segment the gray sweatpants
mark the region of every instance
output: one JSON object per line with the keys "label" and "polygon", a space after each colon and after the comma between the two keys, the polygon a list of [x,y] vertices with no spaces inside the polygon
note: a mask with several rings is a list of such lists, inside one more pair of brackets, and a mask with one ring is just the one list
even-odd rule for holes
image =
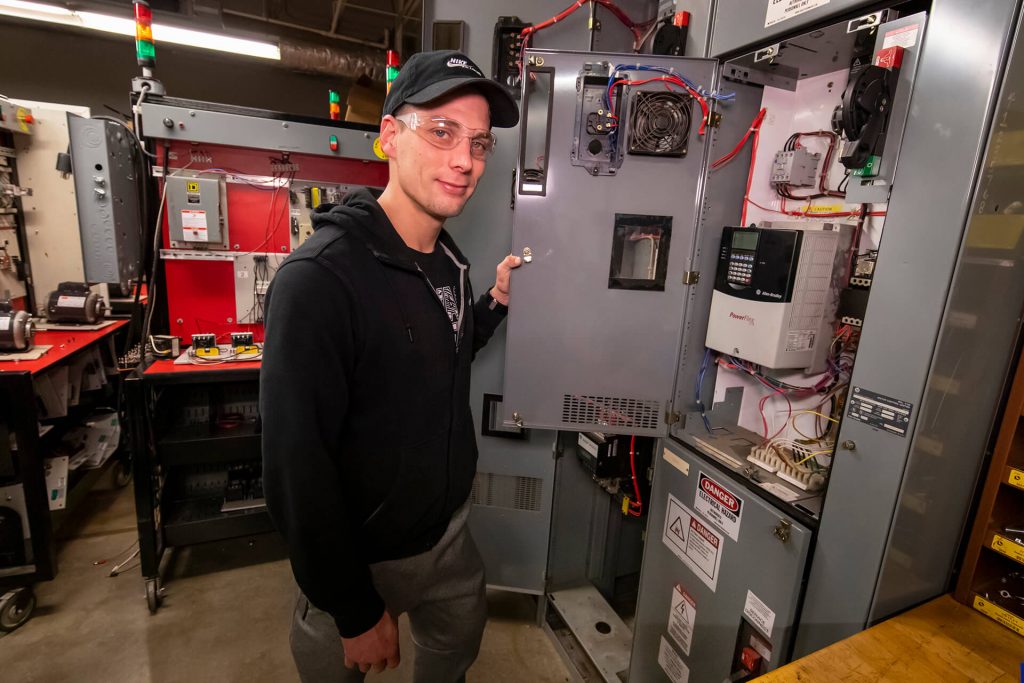
{"label": "gray sweatpants", "polygon": [[[486,619],[485,583],[483,563],[466,525],[470,506],[468,502],[455,513],[444,535],[434,548],[421,555],[369,565],[374,584],[393,616],[408,612],[412,639],[415,646],[414,679],[415,683],[455,683],[464,681],[464,675],[478,654]],[[364,673],[344,667],[344,651],[335,623],[330,615],[314,607],[300,591],[294,614],[290,640],[294,659],[303,683],[358,683],[364,680]]]}

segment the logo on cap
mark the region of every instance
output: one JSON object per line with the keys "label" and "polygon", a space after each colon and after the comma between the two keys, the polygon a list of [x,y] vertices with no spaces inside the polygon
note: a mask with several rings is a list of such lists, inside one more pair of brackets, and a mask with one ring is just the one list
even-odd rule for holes
{"label": "logo on cap", "polygon": [[447,65],[450,68],[454,68],[458,67],[470,70],[477,74],[482,76],[480,71],[468,63],[468,61],[460,58],[453,57],[448,60]]}

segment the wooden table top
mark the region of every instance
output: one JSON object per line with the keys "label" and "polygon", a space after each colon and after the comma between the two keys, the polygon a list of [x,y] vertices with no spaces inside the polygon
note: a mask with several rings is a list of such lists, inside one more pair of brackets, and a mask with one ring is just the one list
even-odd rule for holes
{"label": "wooden table top", "polygon": [[778,669],[756,680],[772,683],[799,681],[856,682],[937,682],[948,683],[975,681],[989,683],[1020,683],[1024,663],[1024,639],[985,616],[945,595]]}

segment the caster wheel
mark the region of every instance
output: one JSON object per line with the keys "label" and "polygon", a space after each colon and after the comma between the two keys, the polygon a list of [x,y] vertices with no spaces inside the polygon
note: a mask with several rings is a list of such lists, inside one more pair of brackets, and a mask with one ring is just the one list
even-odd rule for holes
{"label": "caster wheel", "polygon": [[132,469],[130,461],[123,461],[117,465],[115,476],[115,483],[119,488],[123,488],[129,485],[132,480]]}
{"label": "caster wheel", "polygon": [[151,614],[155,614],[162,601],[162,598],[160,594],[161,590],[156,580],[146,580],[146,597],[147,605]]}
{"label": "caster wheel", "polygon": [[36,597],[31,588],[19,588],[6,593],[0,600],[0,631],[5,632],[13,631],[28,621],[32,614],[36,605]]}

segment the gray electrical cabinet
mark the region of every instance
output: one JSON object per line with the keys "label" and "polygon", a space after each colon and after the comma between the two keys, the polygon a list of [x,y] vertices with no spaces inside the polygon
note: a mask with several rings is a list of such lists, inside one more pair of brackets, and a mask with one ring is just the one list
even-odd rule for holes
{"label": "gray electrical cabinet", "polygon": [[667,672],[686,672],[680,680],[724,682],[743,667],[738,665],[741,656],[758,661],[755,673],[764,673],[786,662],[794,633],[804,573],[813,536],[811,528],[754,492],[741,475],[707,461],[681,445],[666,439],[656,451],[652,501],[654,508],[648,521],[629,681],[663,681]]}
{"label": "gray electrical cabinet", "polygon": [[84,264],[85,279],[92,283],[127,283],[138,278],[142,249],[142,235],[146,232],[141,224],[138,188],[138,175],[141,164],[130,133],[125,127],[106,120],[85,118],[68,113],[68,126]]}

